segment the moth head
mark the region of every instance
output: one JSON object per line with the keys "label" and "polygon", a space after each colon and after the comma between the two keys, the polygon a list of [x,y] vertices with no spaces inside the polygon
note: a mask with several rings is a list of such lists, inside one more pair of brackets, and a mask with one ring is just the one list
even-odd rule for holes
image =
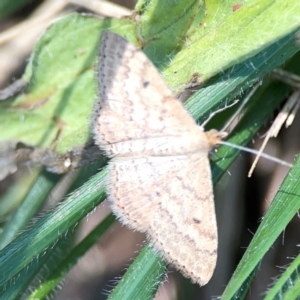
{"label": "moth head", "polygon": [[212,129],[206,132],[205,133],[208,141],[209,147],[209,149],[212,149],[213,147],[221,142],[223,138],[224,138],[229,134],[226,132],[220,132],[215,129]]}

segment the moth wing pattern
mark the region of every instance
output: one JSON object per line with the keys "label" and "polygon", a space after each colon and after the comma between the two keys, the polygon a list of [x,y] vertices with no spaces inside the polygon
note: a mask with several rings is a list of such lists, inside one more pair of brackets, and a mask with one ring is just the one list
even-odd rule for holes
{"label": "moth wing pattern", "polygon": [[167,262],[173,265],[185,275],[201,285],[206,284],[214,272],[217,256],[217,232],[210,167],[208,157],[208,150],[221,139],[215,131],[206,133],[198,126],[180,102],[174,97],[156,69],[143,52],[137,49],[125,39],[115,34],[103,31],[99,54],[99,63],[97,68],[99,89],[99,98],[96,102],[93,118],[93,129],[96,143],[105,151],[106,155],[112,158],[109,162],[107,192],[112,209],[122,223],[133,229],[145,232],[156,250],[160,251]]}

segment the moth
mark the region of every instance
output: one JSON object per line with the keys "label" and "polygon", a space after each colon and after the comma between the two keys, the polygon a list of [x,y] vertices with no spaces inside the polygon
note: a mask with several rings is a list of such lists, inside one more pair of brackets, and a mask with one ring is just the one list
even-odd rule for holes
{"label": "moth", "polygon": [[179,100],[176,99],[154,66],[143,52],[139,50],[125,39],[111,32],[103,31],[99,51],[99,62],[97,68],[97,77],[99,93],[94,109],[92,126],[95,142],[111,159],[108,166],[108,174],[107,195],[114,213],[122,223],[135,230],[144,232],[154,248],[160,252],[165,260],[176,268],[185,276],[203,286],[210,280],[216,265],[218,241],[212,182],[208,155],[209,151],[225,137],[227,133],[214,130],[204,132],[202,127],[198,126]]}

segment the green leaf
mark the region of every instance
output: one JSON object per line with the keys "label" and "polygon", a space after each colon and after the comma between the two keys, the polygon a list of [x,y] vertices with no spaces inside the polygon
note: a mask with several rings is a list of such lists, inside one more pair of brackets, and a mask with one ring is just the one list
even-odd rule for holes
{"label": "green leaf", "polygon": [[94,78],[94,67],[100,34],[102,29],[112,26],[115,32],[125,31],[124,27],[129,26],[127,19],[121,21],[109,19],[102,20],[89,16],[81,16],[77,14],[72,14],[53,24],[45,33],[37,44],[23,78],[28,84],[26,92],[13,99],[0,103],[0,119],[1,141],[12,140],[19,140],[27,145],[45,147],[55,144],[56,153],[65,153],[77,147],[83,147],[90,139],[89,124],[88,119],[91,112],[96,95],[96,84]]}
{"label": "green leaf", "polygon": [[125,300],[136,299],[153,299],[156,293],[158,287],[162,281],[162,277],[165,273],[165,264],[158,253],[154,253],[152,247],[148,245],[143,248],[143,249],[130,267],[126,273],[121,279],[117,286],[110,295],[108,299],[112,300],[121,299]]}
{"label": "green leaf", "polygon": [[32,173],[27,176],[23,177],[17,178],[14,183],[8,186],[6,191],[4,195],[2,195],[0,203],[0,218],[3,219],[7,218],[9,216],[13,213],[23,200],[26,195],[32,187],[38,176],[40,171],[37,167]]}
{"label": "green leaf", "polygon": [[[202,84],[211,77],[233,65],[241,62],[255,55],[291,32],[299,28],[300,22],[298,17],[300,13],[300,2],[296,0],[287,1],[263,0],[253,0],[246,3],[239,9],[233,13],[232,8],[232,2],[226,1],[227,5],[227,10],[232,12],[225,17],[221,16],[221,22],[215,21],[206,32],[204,25],[199,31],[195,31],[186,42],[184,48],[173,57],[172,62],[162,73],[167,82],[175,94],[181,92],[189,81],[194,77],[193,85],[198,84]],[[218,20],[219,9],[215,10],[213,19]],[[207,6],[216,1],[207,1]],[[224,2],[221,7],[221,13],[224,8]]]}
{"label": "green leaf", "polygon": [[231,299],[236,292],[263,257],[264,255],[270,248],[277,238],[300,208],[300,184],[297,179],[300,175],[300,157],[298,157],[294,164],[293,168],[289,172],[272,202],[258,229],[244,255],[233,275],[222,296],[222,299]]}
{"label": "green leaf", "polygon": [[36,283],[40,284],[42,278],[44,274],[49,274],[57,265],[60,261],[62,255],[66,252],[68,252],[70,241],[70,236],[73,232],[70,233],[56,241],[55,245],[51,245],[51,250],[42,252],[44,253],[33,259],[31,263],[24,268],[14,276],[13,281],[9,281],[3,286],[1,286],[0,293],[0,298],[4,300],[19,300],[22,294],[23,297],[25,292],[27,295],[26,290],[33,288],[34,284],[34,278],[38,277],[39,278]]}
{"label": "green leaf", "polygon": [[298,255],[291,264],[281,276],[274,285],[268,293],[264,300],[270,300],[274,299],[278,300],[289,299],[298,299],[298,298],[300,294],[300,279],[299,275],[300,267],[300,255]]}
{"label": "green leaf", "polygon": [[19,272],[23,269],[32,261],[34,257],[38,257],[62,235],[71,228],[89,212],[93,210],[95,206],[102,202],[105,198],[104,190],[106,170],[104,170],[97,174],[89,181],[82,186],[79,191],[74,191],[56,210],[48,213],[41,219],[35,223],[35,225],[19,236],[10,244],[0,251],[1,274],[9,274],[9,276],[0,276],[0,287],[6,283]]}
{"label": "green leaf", "polygon": [[[173,55],[182,47],[186,33],[200,9],[203,2],[202,0],[189,0],[181,1],[167,0],[163,1],[157,0],[141,0],[135,5],[136,12],[135,13],[137,21],[135,25],[137,35],[144,51],[154,64],[159,67],[162,65],[169,64]],[[172,13],[168,13],[170,8],[172,6]]]}
{"label": "green leaf", "polygon": [[24,229],[27,224],[31,218],[35,215],[40,208],[43,202],[47,197],[51,190],[58,181],[60,176],[53,174],[49,174],[44,171],[40,173],[36,180],[33,184],[30,190],[14,214],[10,219],[5,225],[1,233],[0,238],[0,249],[4,248],[8,244],[13,240],[17,233]]}
{"label": "green leaf", "polygon": [[47,275],[46,281],[44,277],[44,281],[27,299],[29,300],[42,299],[48,295],[63,279],[64,277],[78,261],[101,237],[110,227],[115,220],[115,218],[113,215],[109,215],[97,226],[88,234],[88,236],[81,241],[63,260],[61,264],[54,270],[53,269],[51,273],[48,271],[51,275]]}
{"label": "green leaf", "polygon": [[[206,120],[205,112],[210,111],[214,111],[227,105],[233,99],[241,97],[244,91],[248,89],[262,79],[263,75],[271,71],[284,63],[296,53],[300,50],[300,46],[295,43],[295,40],[300,32],[295,31],[291,33],[277,42],[271,45],[255,56],[231,68],[216,80],[211,82],[209,85],[203,88],[198,91],[188,99],[186,106],[194,118],[202,122]],[[263,119],[267,119],[265,115]]]}

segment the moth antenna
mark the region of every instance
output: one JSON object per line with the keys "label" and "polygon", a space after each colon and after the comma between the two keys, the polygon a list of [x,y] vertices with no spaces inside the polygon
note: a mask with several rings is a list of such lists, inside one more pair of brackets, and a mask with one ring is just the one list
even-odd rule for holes
{"label": "moth antenna", "polygon": [[[280,159],[273,156],[256,150],[238,145],[225,141],[220,141],[219,144],[227,146],[234,148],[250,153],[255,154],[275,162],[288,167],[292,167],[293,166],[292,164]],[[248,177],[251,177],[252,173],[250,173],[251,169],[248,174]]]}
{"label": "moth antenna", "polygon": [[215,111],[216,112],[211,113],[209,117],[201,124],[201,127],[204,128],[211,119],[217,114],[233,106],[239,102],[239,101],[240,100],[236,99],[232,101],[234,102],[228,105],[224,105],[226,106],[222,108]]}

